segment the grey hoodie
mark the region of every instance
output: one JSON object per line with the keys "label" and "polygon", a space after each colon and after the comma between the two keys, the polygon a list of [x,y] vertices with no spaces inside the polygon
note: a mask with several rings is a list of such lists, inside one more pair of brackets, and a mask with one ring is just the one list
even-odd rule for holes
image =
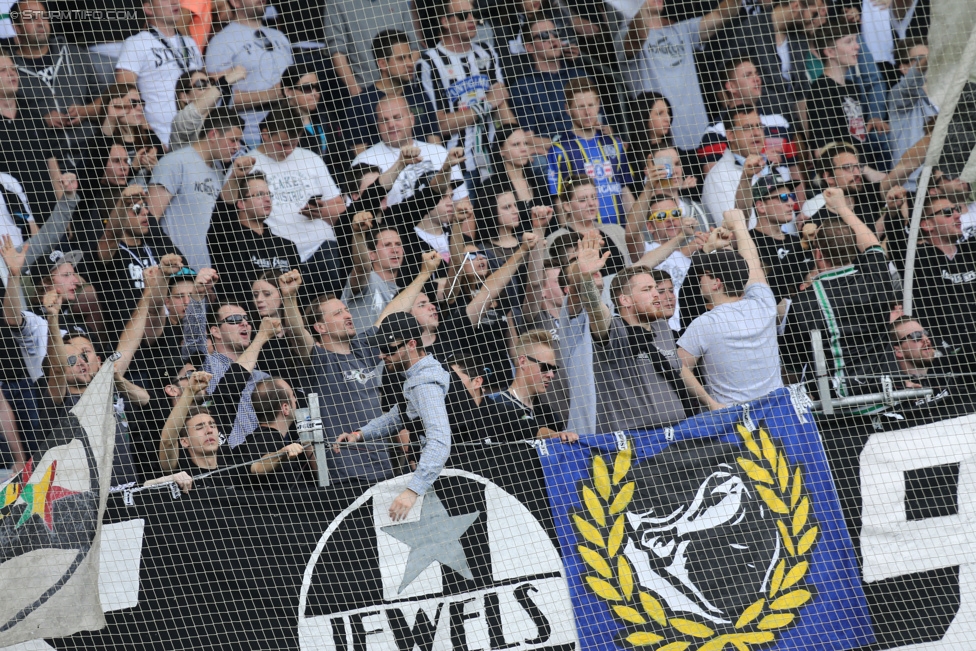
{"label": "grey hoodie", "polygon": [[[425,433],[422,443],[423,448],[416,470],[407,487],[419,495],[423,495],[437,479],[449,456],[451,447],[451,430],[445,402],[450,383],[450,375],[434,357],[427,355],[405,372],[406,379],[402,391],[407,401],[406,418],[411,420],[419,417],[423,422]],[[362,440],[370,440],[391,436],[400,430],[404,421],[397,405],[390,410],[371,421],[361,429]]]}

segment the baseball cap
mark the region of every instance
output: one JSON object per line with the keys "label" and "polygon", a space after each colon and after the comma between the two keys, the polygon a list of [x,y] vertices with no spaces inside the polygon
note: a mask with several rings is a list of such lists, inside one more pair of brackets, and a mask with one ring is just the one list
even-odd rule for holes
{"label": "baseball cap", "polygon": [[377,329],[375,333],[370,339],[370,345],[380,348],[381,352],[392,347],[398,343],[405,343],[411,340],[415,340],[420,344],[423,330],[414,316],[407,312],[395,312],[386,318]]}
{"label": "baseball cap", "polygon": [[31,269],[31,275],[37,278],[46,278],[53,274],[57,267],[63,264],[71,264],[76,267],[84,258],[84,252],[73,250],[64,251],[56,249],[37,259]]}
{"label": "baseball cap", "polygon": [[790,180],[783,176],[774,174],[760,177],[752,187],[752,195],[754,201],[763,200],[776,193],[774,192],[781,188],[789,188],[791,191],[796,188],[797,182]]}

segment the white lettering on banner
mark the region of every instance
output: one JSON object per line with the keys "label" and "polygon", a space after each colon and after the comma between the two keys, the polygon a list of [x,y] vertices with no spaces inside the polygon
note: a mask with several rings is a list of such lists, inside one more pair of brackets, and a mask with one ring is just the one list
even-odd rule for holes
{"label": "white lettering on banner", "polygon": [[[870,583],[915,573],[959,566],[960,608],[944,636],[940,641],[900,647],[913,650],[970,651],[976,636],[976,570],[973,565],[976,549],[976,476],[972,462],[976,454],[976,414],[899,431],[873,434],[861,454],[861,491],[863,503],[861,541],[865,582]],[[912,521],[907,520],[905,472],[948,464],[959,464],[958,514]]]}
{"label": "white lettering on banner", "polygon": [[[391,523],[388,508],[410,480],[410,474],[375,484],[336,518],[322,535],[305,569],[297,616],[301,650],[388,651],[419,648],[428,650],[577,648],[575,619],[560,554],[538,519],[519,500],[482,477],[460,470],[444,469],[440,478],[454,478],[455,484],[484,497],[477,510],[451,515],[445,510],[439,488],[425,493],[422,504],[415,504],[404,523]],[[351,523],[358,523],[364,549],[374,547],[378,572],[373,585],[364,584],[364,598],[348,609],[321,609],[320,597],[309,593],[317,570],[327,577],[337,544],[348,544]],[[483,523],[482,537],[490,553],[474,556],[464,551],[461,538],[478,517]],[[445,567],[470,580],[479,575],[478,586],[462,592],[451,590],[444,577]],[[363,531],[359,514],[346,522],[359,509],[368,508],[373,520],[373,530]]]}

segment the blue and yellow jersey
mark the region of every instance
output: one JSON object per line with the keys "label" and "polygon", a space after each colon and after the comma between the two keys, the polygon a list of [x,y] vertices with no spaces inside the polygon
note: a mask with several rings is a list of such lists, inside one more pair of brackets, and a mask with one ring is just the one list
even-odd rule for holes
{"label": "blue and yellow jersey", "polygon": [[598,192],[601,222],[624,225],[625,221],[625,212],[621,196],[625,185],[633,184],[632,173],[622,144],[618,139],[598,132],[592,139],[584,139],[572,134],[565,134],[551,149],[548,156],[548,182],[551,195],[559,194],[566,182],[575,175],[587,175],[593,180]]}

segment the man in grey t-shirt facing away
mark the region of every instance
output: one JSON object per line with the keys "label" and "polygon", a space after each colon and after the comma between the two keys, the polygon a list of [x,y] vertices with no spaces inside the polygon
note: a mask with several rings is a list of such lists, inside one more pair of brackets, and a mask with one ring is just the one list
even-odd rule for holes
{"label": "man in grey t-shirt facing away", "polygon": [[[357,336],[351,315],[341,300],[324,296],[310,306],[308,316],[314,335],[305,328],[296,297],[302,281],[300,272],[293,270],[282,275],[278,280],[284,308],[285,320],[297,356],[311,367],[314,391],[318,393],[325,440],[335,440],[344,433],[357,430],[383,413],[380,392],[384,365],[375,346],[371,345],[369,338],[376,330],[372,328]],[[370,484],[387,479],[393,474],[387,447],[379,441],[376,445],[356,446],[340,455],[329,453],[327,460],[331,478],[338,482],[362,481]]]}
{"label": "man in grey t-shirt facing away", "polygon": [[[758,251],[748,232],[745,214],[739,209],[724,212],[725,226],[735,237],[739,253],[725,247],[697,257],[687,282],[699,282],[703,299],[713,307],[693,321],[679,339],[677,352],[682,364],[682,376],[688,388],[702,404],[712,409],[721,409],[730,404],[743,403],[759,398],[783,386],[778,352],[776,299],[766,280]],[[694,371],[700,360],[704,360],[707,390],[699,383]]]}

